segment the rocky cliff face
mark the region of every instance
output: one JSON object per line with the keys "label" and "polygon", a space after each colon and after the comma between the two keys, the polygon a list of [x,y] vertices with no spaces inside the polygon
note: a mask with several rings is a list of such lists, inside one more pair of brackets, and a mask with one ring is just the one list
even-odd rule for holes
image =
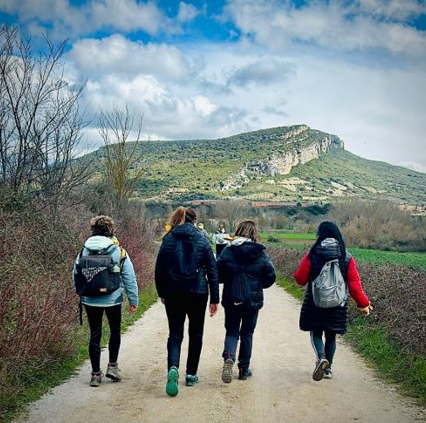
{"label": "rocky cliff face", "polygon": [[284,134],[281,138],[283,142],[282,145],[284,152],[273,152],[271,156],[266,158],[252,161],[248,163],[235,175],[234,175],[221,184],[221,190],[238,189],[255,177],[262,175],[269,176],[284,175],[290,173],[291,169],[299,164],[303,164],[315,159],[333,149],[344,149],[344,143],[336,135],[326,134],[320,140],[309,142],[310,135],[310,128],[304,124],[295,129]]}

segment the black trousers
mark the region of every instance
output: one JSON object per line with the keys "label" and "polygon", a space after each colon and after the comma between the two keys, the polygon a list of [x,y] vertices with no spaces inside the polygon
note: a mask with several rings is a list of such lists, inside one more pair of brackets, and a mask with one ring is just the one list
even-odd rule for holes
{"label": "black trousers", "polygon": [[109,349],[109,363],[117,363],[121,340],[121,304],[118,305],[109,307],[99,307],[84,305],[87,313],[89,323],[90,331],[89,354],[93,372],[100,372],[101,343],[102,329],[102,322],[104,311],[108,320],[110,330]]}
{"label": "black trousers", "polygon": [[225,326],[226,332],[223,355],[224,359],[229,352],[235,362],[236,357],[236,353],[239,337],[240,339],[240,345],[238,357],[238,367],[244,369],[248,369],[250,362],[252,350],[253,335],[257,322],[259,310],[257,309],[248,309],[241,306],[233,306],[225,308]]}
{"label": "black trousers", "polygon": [[189,322],[188,334],[189,338],[188,354],[186,368],[186,373],[190,375],[196,375],[198,368],[202,347],[205,316],[208,298],[208,294],[177,293],[165,297],[165,306],[168,319],[169,329],[169,335],[167,344],[168,354],[168,370],[172,366],[179,368],[180,363],[181,347],[184,336],[184,327],[186,316],[188,316]]}

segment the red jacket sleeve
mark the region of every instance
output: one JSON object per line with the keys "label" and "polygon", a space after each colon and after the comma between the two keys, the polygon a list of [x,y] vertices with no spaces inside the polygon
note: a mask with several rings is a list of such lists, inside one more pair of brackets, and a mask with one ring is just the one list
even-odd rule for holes
{"label": "red jacket sleeve", "polygon": [[350,296],[353,298],[359,308],[367,307],[370,303],[368,298],[364,292],[361,284],[361,280],[356,266],[355,259],[351,258],[348,265],[347,274],[347,279]]}
{"label": "red jacket sleeve", "polygon": [[309,280],[310,275],[311,265],[309,257],[309,253],[308,251],[302,260],[298,268],[294,273],[294,276],[298,284],[303,286],[307,284]]}

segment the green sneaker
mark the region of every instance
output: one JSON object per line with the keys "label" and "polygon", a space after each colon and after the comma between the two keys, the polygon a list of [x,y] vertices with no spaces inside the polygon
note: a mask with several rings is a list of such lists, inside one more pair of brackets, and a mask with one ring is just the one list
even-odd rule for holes
{"label": "green sneaker", "polygon": [[108,364],[107,370],[105,376],[111,379],[113,380],[111,381],[118,382],[122,380],[120,370],[117,365],[111,366],[113,365]]}
{"label": "green sneaker", "polygon": [[186,386],[192,386],[196,385],[199,381],[199,379],[197,375],[191,375],[187,374],[185,377],[186,381]]}
{"label": "green sneaker", "polygon": [[178,380],[179,374],[178,369],[176,366],[172,366],[169,371],[167,377],[166,391],[167,395],[171,396],[172,397],[177,395],[178,393]]}
{"label": "green sneaker", "polygon": [[101,372],[99,373],[93,373],[93,371],[91,375],[90,386],[93,387],[99,387],[101,382],[102,382],[102,378],[103,374]]}

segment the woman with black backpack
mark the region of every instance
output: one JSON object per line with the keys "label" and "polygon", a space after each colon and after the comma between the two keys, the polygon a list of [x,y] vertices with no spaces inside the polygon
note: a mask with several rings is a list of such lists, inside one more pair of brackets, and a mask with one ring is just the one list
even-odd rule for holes
{"label": "woman with black backpack", "polygon": [[[352,256],[347,250],[339,228],[333,222],[322,222],[318,228],[316,241],[310,250],[304,257],[294,275],[298,285],[307,285],[300,315],[300,330],[310,332],[311,340],[316,356],[315,368],[312,376],[314,381],[319,381],[325,378],[330,380],[333,376],[331,367],[336,349],[336,334],[344,334],[347,329],[348,312],[347,295],[341,305],[328,308],[322,308],[314,304],[313,282],[320,274],[325,264],[335,260],[339,262],[340,271],[346,284],[349,295],[353,298],[361,312],[365,315],[369,315],[371,307],[369,300],[362,288],[359,274],[357,270],[355,261]],[[322,339],[325,335],[325,345]]]}
{"label": "woman with black backpack", "polygon": [[129,310],[132,314],[137,310],[139,301],[137,281],[133,265],[127,252],[120,246],[115,234],[115,224],[111,216],[94,216],[90,221],[92,236],[87,239],[82,250],[76,259],[72,274],[75,286],[81,300],[80,308],[83,304],[87,314],[90,328],[89,354],[92,367],[90,387],[98,387],[102,381],[103,375],[100,368],[102,325],[103,313],[107,316],[110,332],[108,347],[109,353],[109,360],[105,376],[116,382],[121,381],[122,377],[117,363],[121,339],[121,318],[124,290],[129,300]]}
{"label": "woman with black backpack", "polygon": [[229,246],[224,249],[220,255],[217,262],[219,274],[219,282],[224,284],[222,299],[222,304],[225,310],[225,325],[226,333],[223,354],[224,363],[222,373],[222,382],[227,383],[232,382],[233,374],[233,366],[236,360],[237,342],[240,337],[240,345],[238,357],[239,379],[244,380],[253,375],[249,367],[251,358],[253,334],[257,323],[259,310],[263,307],[263,289],[271,286],[276,278],[275,269],[264,246],[258,243],[258,231],[254,222],[250,220],[244,220],[238,226]]}
{"label": "woman with black backpack", "polygon": [[155,281],[158,294],[166,309],[169,327],[169,335],[167,345],[168,353],[166,393],[170,396],[176,396],[178,392],[179,364],[186,316],[189,320],[189,344],[185,378],[187,386],[192,386],[199,382],[197,373],[202,347],[205,313],[210,293],[210,316],[214,316],[218,310],[219,296],[218,278],[216,263],[209,241],[196,227],[197,219],[195,211],[189,208],[179,207],[172,215],[168,223],[170,229],[164,236],[157,258],[155,272]]}

